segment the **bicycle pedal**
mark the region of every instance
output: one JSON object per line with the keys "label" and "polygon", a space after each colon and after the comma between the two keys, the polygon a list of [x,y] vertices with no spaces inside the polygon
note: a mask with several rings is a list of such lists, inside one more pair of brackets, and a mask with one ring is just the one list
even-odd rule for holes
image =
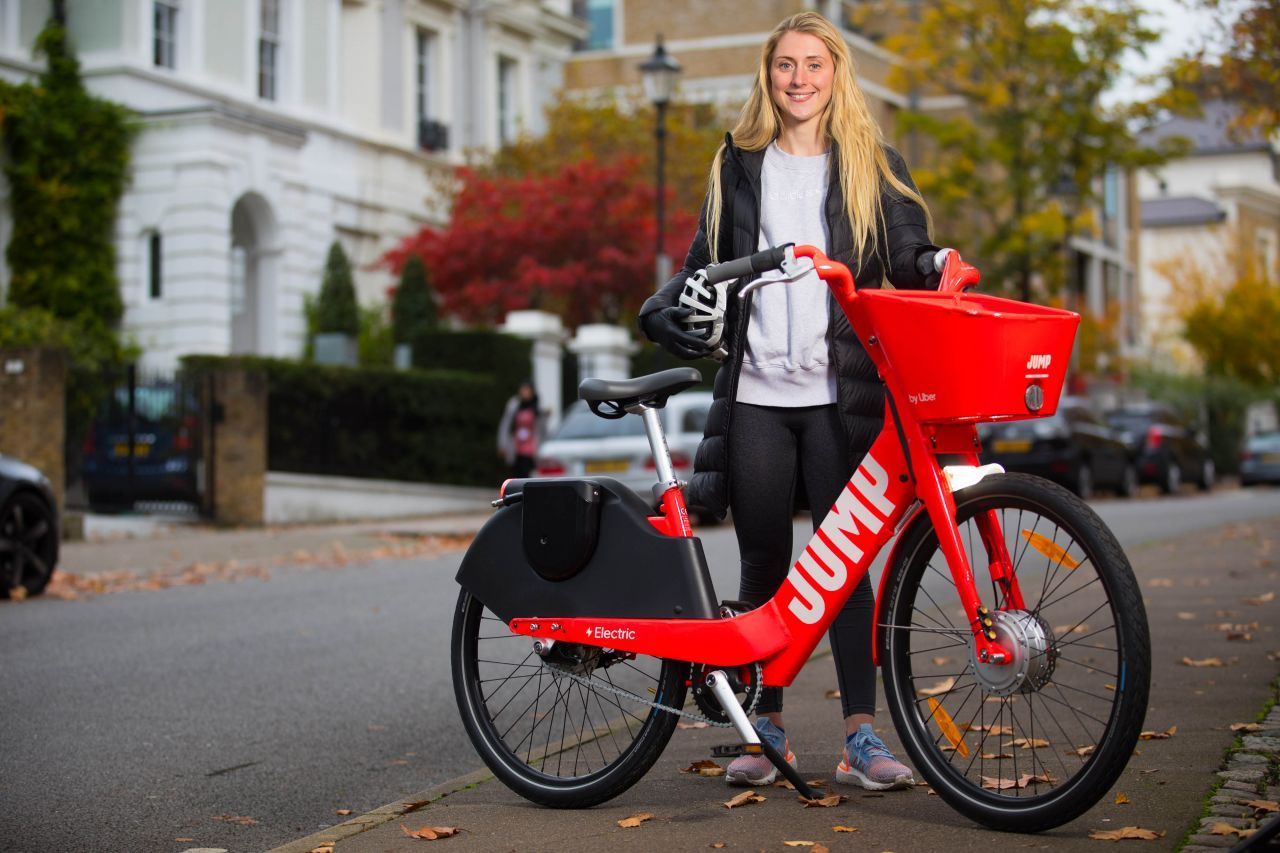
{"label": "bicycle pedal", "polygon": [[762,750],[758,744],[729,744],[713,746],[711,751],[712,757],[725,758],[732,758],[750,754],[755,755],[762,754]]}

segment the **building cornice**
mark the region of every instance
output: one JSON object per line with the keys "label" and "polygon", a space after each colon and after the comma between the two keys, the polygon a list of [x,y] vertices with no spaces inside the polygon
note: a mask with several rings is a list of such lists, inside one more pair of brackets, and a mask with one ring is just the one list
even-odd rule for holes
{"label": "building cornice", "polygon": [[[663,40],[666,50],[671,54],[728,48],[753,47],[759,48],[771,35],[767,32],[753,32],[695,38]],[[581,51],[574,54],[573,59],[589,60],[622,57],[645,58],[653,52],[652,43],[626,44],[610,49]],[[901,57],[862,36],[845,31],[844,35],[849,44],[893,64],[901,64]]]}

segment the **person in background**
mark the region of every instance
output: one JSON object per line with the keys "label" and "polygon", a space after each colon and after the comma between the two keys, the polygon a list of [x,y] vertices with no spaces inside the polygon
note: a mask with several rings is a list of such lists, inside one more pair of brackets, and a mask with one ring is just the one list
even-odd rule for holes
{"label": "person in background", "polygon": [[[738,122],[713,160],[701,222],[682,270],[641,307],[639,322],[646,336],[679,357],[708,356],[710,347],[683,325],[691,310],[676,304],[687,279],[706,266],[784,243],[812,244],[853,270],[857,287],[879,287],[886,279],[899,288],[937,288],[934,257],[941,250],[930,240],[928,213],[901,156],[887,144],[856,82],[851,56],[841,33],[820,14],[805,11],[781,22],[763,46],[752,92]],[[824,283],[812,271],[791,284],[762,289],[743,304],[731,298],[725,324],[727,356],[715,379],[713,402],[687,494],[689,503],[719,517],[731,509],[741,554],[740,599],[757,608],[775,594],[791,567],[793,498],[801,481],[816,530],[882,427],[884,396],[876,370]],[[863,577],[829,631],[844,715],[843,752],[835,773],[838,781],[874,790],[911,787],[915,778],[875,733],[876,677],[870,644],[873,597],[869,576]],[[766,687],[758,704],[756,730],[795,766],[784,729],[781,688]],[[763,755],[735,758],[725,773],[729,784],[760,785],[772,783],[778,772]]]}
{"label": "person in background", "polygon": [[545,433],[545,415],[538,407],[538,398],[531,381],[521,382],[516,394],[508,400],[499,426],[497,440],[499,455],[504,458],[514,478],[525,478],[530,476],[534,469],[537,448]]}

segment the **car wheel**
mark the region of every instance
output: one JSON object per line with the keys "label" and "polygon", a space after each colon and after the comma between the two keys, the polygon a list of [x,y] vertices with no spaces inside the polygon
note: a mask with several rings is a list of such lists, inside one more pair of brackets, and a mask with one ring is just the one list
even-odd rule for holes
{"label": "car wheel", "polygon": [[1176,461],[1170,460],[1166,465],[1160,484],[1161,491],[1165,494],[1176,494],[1179,490],[1181,486],[1181,471]]}
{"label": "car wheel", "polygon": [[57,553],[56,523],[50,507],[35,493],[24,491],[13,494],[0,509],[0,598],[9,598],[13,589],[22,587],[27,595],[37,595],[44,590],[53,574]]}
{"label": "car wheel", "polygon": [[1131,463],[1126,463],[1122,475],[1121,481],[1117,490],[1120,496],[1128,498],[1136,496],[1139,490],[1139,480],[1136,467]]}
{"label": "car wheel", "polygon": [[1211,491],[1216,480],[1216,471],[1214,463],[1211,458],[1206,457],[1202,464],[1199,478],[1197,482],[1198,488],[1202,491]]}
{"label": "car wheel", "polygon": [[1082,460],[1078,465],[1073,489],[1074,493],[1083,500],[1088,500],[1092,497],[1094,480],[1091,468],[1087,462]]}

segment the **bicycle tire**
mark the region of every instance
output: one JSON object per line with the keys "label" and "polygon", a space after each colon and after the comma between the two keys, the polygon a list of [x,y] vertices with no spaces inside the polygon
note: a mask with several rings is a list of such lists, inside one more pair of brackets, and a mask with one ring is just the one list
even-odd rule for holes
{"label": "bicycle tire", "polygon": [[[451,649],[454,689],[462,721],[479,755],[497,778],[522,797],[541,805],[558,808],[586,808],[606,801],[629,789],[651,768],[672,736],[678,716],[586,685],[565,676],[566,664],[553,665],[533,651],[531,638],[509,634],[503,621],[487,611],[479,600],[463,589],[455,613]],[[682,708],[687,688],[689,663],[631,656],[592,670],[592,676],[669,706]],[[588,647],[572,647],[573,653],[594,654]],[[567,655],[565,643],[556,646],[557,654]]]}
{"label": "bicycle tire", "polygon": [[[1024,473],[991,476],[956,494],[958,526],[981,589],[986,580],[986,555],[973,519],[984,510],[996,510],[1026,607],[997,617],[1002,632],[1012,626],[1028,637],[1025,670],[1031,676],[1019,683],[973,656],[970,629],[960,614],[959,599],[928,519],[910,530],[890,571],[881,627],[886,700],[906,750],[939,796],[964,816],[994,829],[1032,833],[1068,823],[1096,804],[1118,779],[1132,753],[1145,716],[1150,681],[1150,637],[1140,591],[1128,561],[1113,534],[1085,503],[1057,484]],[[995,582],[981,595],[994,612],[1005,607]],[[939,644],[937,638],[950,634],[951,645]],[[969,661],[961,668],[955,657]]]}

